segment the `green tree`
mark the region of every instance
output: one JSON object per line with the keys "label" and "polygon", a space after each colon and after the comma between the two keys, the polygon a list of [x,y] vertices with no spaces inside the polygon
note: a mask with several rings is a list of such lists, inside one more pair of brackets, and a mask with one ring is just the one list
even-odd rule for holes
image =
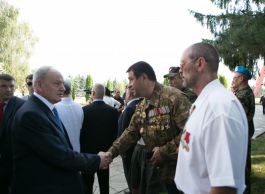
{"label": "green tree", "polygon": [[124,85],[124,82],[118,82],[117,80],[115,89],[119,89],[120,91],[120,95],[122,95],[125,91],[125,86],[127,85]]}
{"label": "green tree", "polygon": [[74,81],[75,86],[75,90],[76,96],[80,97],[84,97],[85,95],[84,89],[86,89],[85,86],[86,79],[83,75],[82,77],[80,74],[75,76],[71,79]]}
{"label": "green tree", "polygon": [[16,84],[20,89],[25,83],[25,77],[30,73],[30,69],[28,63],[34,49],[34,47],[38,40],[34,35],[32,31],[27,23],[18,23],[19,10],[10,5],[5,1],[0,1],[0,61],[3,65],[2,70],[3,73],[11,74],[16,80]]}
{"label": "green tree", "polygon": [[237,65],[244,66],[252,72],[254,77],[259,69],[257,64],[258,60],[263,59],[264,61],[265,51],[265,23],[264,4],[265,0],[239,0],[235,1],[227,0],[210,0],[218,7],[224,11],[218,15],[206,15],[194,11],[190,11],[191,13],[202,25],[207,27],[213,35],[213,40],[204,39],[203,41],[213,44],[217,49],[225,65],[229,67],[229,69],[233,71]]}
{"label": "green tree", "polygon": [[76,93],[75,90],[75,83],[76,82],[72,81],[72,88],[71,90],[72,92],[71,91],[72,99],[75,100]]}
{"label": "green tree", "polygon": [[223,84],[225,88],[228,88],[228,82],[225,76],[218,74],[219,79],[222,84]]}
{"label": "green tree", "polygon": [[119,89],[118,84],[118,82],[116,78],[113,80],[113,91],[115,89]]}
{"label": "green tree", "polygon": [[113,82],[109,79],[108,79],[106,87],[111,91],[113,91],[114,87],[113,89]]}
{"label": "green tree", "polygon": [[[93,80],[91,75],[88,75],[86,79],[86,89],[92,89],[93,85]],[[86,96],[86,102],[89,100],[91,95],[86,93],[85,98]]]}
{"label": "green tree", "polygon": [[168,78],[164,78],[163,83],[163,85],[168,86],[169,86],[169,83]]}

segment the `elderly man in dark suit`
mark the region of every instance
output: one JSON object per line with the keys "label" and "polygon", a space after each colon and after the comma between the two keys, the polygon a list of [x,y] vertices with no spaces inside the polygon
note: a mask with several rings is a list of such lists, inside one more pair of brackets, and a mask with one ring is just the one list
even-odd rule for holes
{"label": "elderly man in dark suit", "polygon": [[25,101],[19,98],[14,96],[15,86],[15,79],[11,75],[7,74],[0,74],[0,130],[0,194],[8,194],[10,191],[12,171],[12,160],[11,137],[11,124],[13,120],[14,116],[16,112],[22,105]]}
{"label": "elderly man in dark suit", "polygon": [[[93,99],[93,103],[89,105],[83,107],[84,114],[84,118],[80,136],[80,142],[81,152],[90,153],[96,153],[100,151],[107,151],[117,136],[118,124],[118,113],[116,109],[106,104],[103,100],[105,89],[103,85],[98,83],[93,86],[91,95]],[[104,170],[98,170],[97,173],[100,190],[101,194],[109,194],[109,169]],[[87,187],[86,194],[92,194],[93,192],[94,174],[89,174],[83,173],[83,176],[86,187]]]}
{"label": "elderly man in dark suit", "polygon": [[109,162],[102,152],[98,154],[86,154],[73,151],[72,146],[69,140],[67,133],[54,108],[54,104],[60,101],[65,89],[64,84],[63,77],[59,71],[50,66],[43,66],[37,70],[33,77],[34,94],[24,104],[16,114],[12,128],[13,136],[14,170],[12,185],[12,194],[74,194],[84,194],[81,176],[79,171],[84,171],[89,173],[93,173],[100,168],[107,168]]}

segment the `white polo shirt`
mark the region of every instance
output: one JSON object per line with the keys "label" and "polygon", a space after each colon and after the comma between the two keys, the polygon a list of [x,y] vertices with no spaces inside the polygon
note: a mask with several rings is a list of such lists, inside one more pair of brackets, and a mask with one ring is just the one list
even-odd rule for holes
{"label": "white polo shirt", "polygon": [[[176,170],[175,181],[178,188],[186,194],[205,194],[210,192],[211,187],[220,187],[224,186],[237,188],[237,192],[242,194],[245,188],[245,169],[247,149],[248,133],[248,126],[246,116],[241,104],[233,93],[224,88],[217,78],[208,84],[202,91],[194,103],[195,107],[186,125],[186,132],[183,133],[182,138],[183,144],[180,145]],[[184,149],[183,145],[187,145],[188,149]]]}

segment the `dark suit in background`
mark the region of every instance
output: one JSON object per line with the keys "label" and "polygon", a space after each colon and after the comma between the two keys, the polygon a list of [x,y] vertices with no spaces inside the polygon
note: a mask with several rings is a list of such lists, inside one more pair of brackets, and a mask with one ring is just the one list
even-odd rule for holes
{"label": "dark suit in background", "polygon": [[[109,147],[110,147],[117,136],[118,122],[118,110],[108,105],[101,99],[94,99],[93,103],[89,105],[83,107],[84,114],[84,118],[83,125],[81,131],[80,138],[80,142],[81,152],[90,153],[97,153],[100,151],[107,151]],[[98,170],[97,172],[98,180],[100,188],[100,194],[109,194],[109,169],[105,170]],[[87,193],[93,194],[94,174],[83,174],[85,184],[87,187]]]}
{"label": "dark suit in background", "polygon": [[[136,98],[128,102],[126,107],[120,116],[118,122],[118,137],[120,137],[125,129],[128,127],[132,117],[134,113],[136,108],[136,104],[138,104],[139,100],[140,99]],[[131,163],[132,153],[133,155],[134,146],[133,146],[126,152],[124,157],[122,157],[123,166],[126,179],[129,188],[131,191],[131,189],[130,183],[128,178],[129,176],[129,172]],[[127,93],[126,96],[128,95]]]}
{"label": "dark suit in background", "polygon": [[4,114],[1,127],[0,130],[0,194],[4,194],[8,193],[8,188],[11,184],[12,168],[12,158],[11,137],[11,125],[13,121],[14,116],[17,110],[22,106],[22,105],[26,101],[14,96],[9,99],[7,104],[5,106],[4,110]]}

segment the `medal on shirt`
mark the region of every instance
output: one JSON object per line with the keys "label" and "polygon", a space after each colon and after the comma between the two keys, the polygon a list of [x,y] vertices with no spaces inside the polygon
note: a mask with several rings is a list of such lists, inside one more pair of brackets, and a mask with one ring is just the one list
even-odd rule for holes
{"label": "medal on shirt", "polygon": [[145,111],[147,104],[146,106],[146,101],[144,98],[143,102],[138,105],[137,104],[137,109],[136,114],[137,118],[136,121],[140,124],[144,124],[146,118],[146,114]]}
{"label": "medal on shirt", "polygon": [[189,132],[185,132],[182,137],[181,140],[182,147],[188,152],[189,150],[189,141],[190,133]]}
{"label": "medal on shirt", "polygon": [[[191,114],[192,114],[196,107],[194,104],[191,108],[189,116],[183,129],[183,132],[180,142],[183,148],[188,152],[189,152],[190,147],[189,149],[190,134],[191,133],[186,130],[186,126]],[[177,150],[178,152],[178,147]]]}
{"label": "medal on shirt", "polygon": [[166,104],[165,106],[161,106],[157,108],[150,109],[148,113],[148,122],[150,126],[151,124],[151,129],[155,130],[159,130],[164,131],[165,129],[169,129],[170,127],[169,122],[170,124],[170,114],[169,116],[170,110],[169,108]]}
{"label": "medal on shirt", "polygon": [[185,143],[184,149],[185,148],[188,153],[189,149],[189,144],[188,146],[190,134],[191,133],[187,132],[185,134],[185,139],[184,137]]}

